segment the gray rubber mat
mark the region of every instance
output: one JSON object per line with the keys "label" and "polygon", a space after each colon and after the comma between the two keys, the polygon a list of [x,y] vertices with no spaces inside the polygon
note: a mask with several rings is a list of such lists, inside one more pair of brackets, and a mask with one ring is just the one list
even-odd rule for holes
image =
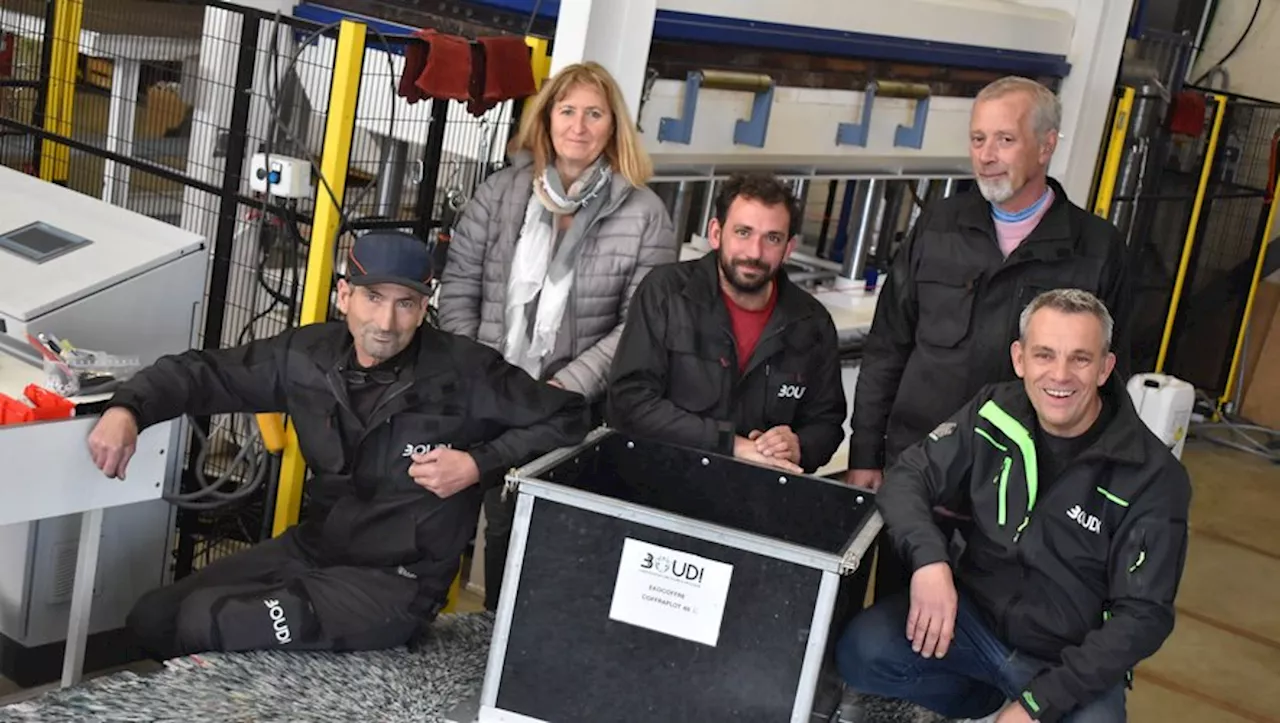
{"label": "gray rubber mat", "polygon": [[[167,662],[162,670],[144,674],[121,672],[91,680],[75,688],[53,691],[31,700],[0,708],[0,723],[160,723],[202,721],[225,723],[289,723],[375,721],[382,723],[442,723],[450,710],[481,689],[493,620],[486,614],[442,616],[417,646],[383,651],[348,653],[217,653],[185,657]],[[931,723],[938,718],[910,705],[876,700],[867,723]]]}
{"label": "gray rubber mat", "polygon": [[384,721],[388,723],[440,721],[451,708],[481,686],[491,629],[488,615],[441,616],[425,639],[413,650],[401,648],[384,651],[333,654],[270,652],[189,656],[167,662],[163,670],[143,675],[124,671],[0,709],[0,721],[58,723],[217,721],[221,723],[252,723]]}

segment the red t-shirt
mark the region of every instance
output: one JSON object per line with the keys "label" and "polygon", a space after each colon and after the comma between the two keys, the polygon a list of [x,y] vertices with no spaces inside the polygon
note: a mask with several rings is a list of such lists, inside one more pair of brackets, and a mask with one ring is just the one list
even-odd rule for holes
{"label": "red t-shirt", "polygon": [[776,283],[771,291],[769,302],[760,310],[745,309],[737,304],[722,290],[721,294],[729,314],[736,345],[736,349],[740,374],[745,371],[752,354],[767,324],[776,305]]}

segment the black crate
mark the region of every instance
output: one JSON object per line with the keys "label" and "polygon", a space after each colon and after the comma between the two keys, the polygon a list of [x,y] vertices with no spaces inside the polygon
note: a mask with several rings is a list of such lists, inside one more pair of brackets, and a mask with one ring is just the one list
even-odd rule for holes
{"label": "black crate", "polygon": [[518,499],[503,587],[480,707],[480,721],[626,722],[732,720],[742,723],[808,721],[840,577],[854,571],[881,526],[871,493],[814,476],[788,474],[717,455],[600,430],[579,447],[559,451],[511,475]]}

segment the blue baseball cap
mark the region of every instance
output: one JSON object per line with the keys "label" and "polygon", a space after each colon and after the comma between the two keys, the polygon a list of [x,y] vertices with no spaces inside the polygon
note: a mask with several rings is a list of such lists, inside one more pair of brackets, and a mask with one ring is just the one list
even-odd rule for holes
{"label": "blue baseball cap", "polygon": [[410,233],[378,230],[370,232],[357,238],[348,255],[347,281],[352,284],[365,286],[388,283],[404,286],[425,294],[431,294],[428,286],[433,274],[432,258],[428,245]]}

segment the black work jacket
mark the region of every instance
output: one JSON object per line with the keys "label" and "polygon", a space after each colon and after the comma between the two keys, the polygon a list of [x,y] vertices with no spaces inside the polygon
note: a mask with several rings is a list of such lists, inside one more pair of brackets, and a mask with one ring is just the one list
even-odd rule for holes
{"label": "black work jacket", "polygon": [[1117,357],[1117,374],[1128,377],[1130,291],[1126,248],[1116,227],[1070,203],[1058,182],[1048,179],[1056,199],[1035,229],[1007,258],[1002,257],[989,203],[975,190],[934,202],[923,211],[904,244],[898,249],[879,297],[858,377],[851,422],[850,469],[880,469],[970,399],[985,384],[1016,379],[1010,356],[1010,344],[1017,338],[1020,311],[1038,294],[1056,288],[1079,288],[1100,297],[1115,319],[1112,348]]}
{"label": "black work jacket", "polygon": [[825,464],[840,444],[847,408],[838,359],[836,330],[828,312],[813,296],[787,279],[784,271],[776,277],[777,304],[742,374],[731,321],[721,293],[716,253],[709,253],[700,259],[654,268],[637,288],[614,360],[608,397],[607,422],[624,432],[732,456],[734,436],[788,424],[800,439],[802,469],[810,473]]}
{"label": "black work jacket", "polygon": [[[314,476],[308,484],[308,513],[298,529],[299,539],[321,564],[385,568],[418,577],[424,593],[436,598],[445,593],[475,529],[483,490],[502,481],[507,470],[546,452],[582,441],[589,424],[584,398],[532,379],[486,346],[426,326],[420,330],[414,358],[400,367],[396,378],[364,423],[356,416],[348,398],[342,368],[351,357],[352,340],[344,323],[306,325],[238,348],[190,351],[162,358],[122,386],[110,404],[132,409],[141,428],[186,414],[285,412],[295,426],[301,452]],[[443,445],[470,452],[480,472],[482,482],[444,499],[417,485],[408,474],[412,453]]]}
{"label": "black work jacket", "polygon": [[1174,601],[1185,562],[1191,485],[1186,470],[1138,416],[1122,384],[1114,375],[1103,391],[1115,412],[1091,444],[1064,465],[1056,480],[1042,478],[1037,462],[1036,415],[1021,381],[988,386],[922,441],[908,448],[888,471],[876,499],[890,537],[912,570],[949,559],[947,540],[933,518],[933,507],[942,505],[967,512],[972,519],[956,572],[957,583],[976,603],[997,636],[1009,647],[1054,664],[1029,682],[1020,699],[1038,721],[1052,722],[1126,681],[1126,672],[1157,651],[1174,627]]}

